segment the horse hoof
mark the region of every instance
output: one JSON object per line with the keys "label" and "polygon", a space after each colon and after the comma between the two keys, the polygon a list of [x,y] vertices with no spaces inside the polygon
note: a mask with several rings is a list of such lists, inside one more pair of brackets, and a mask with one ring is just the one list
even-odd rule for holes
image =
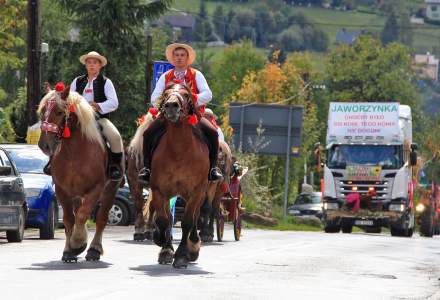
{"label": "horse hoof", "polygon": [[133,236],[134,241],[141,241],[145,240],[145,234],[141,233],[135,233]]}
{"label": "horse hoof", "polygon": [[75,263],[73,262],[77,263],[78,259],[77,256],[74,255],[70,252],[63,252],[62,261],[65,263]]}
{"label": "horse hoof", "polygon": [[170,249],[164,249],[159,253],[159,257],[158,260],[159,264],[164,265],[168,265],[172,263],[173,263],[174,256],[174,252]]}
{"label": "horse hoof", "polygon": [[190,263],[191,262],[193,262],[197,260],[199,256],[199,252],[194,252],[196,253],[189,253],[188,255]]}
{"label": "horse hoof", "polygon": [[87,252],[87,253],[86,257],[85,257],[87,261],[99,261],[100,259],[101,253],[97,250],[93,248],[89,248]]}
{"label": "horse hoof", "polygon": [[150,240],[150,241],[153,240],[153,232],[151,231],[146,231],[144,234],[145,239]]}
{"label": "horse hoof", "polygon": [[179,257],[179,258],[174,259],[173,266],[174,268],[179,269],[186,269],[188,265],[188,261],[187,259],[183,257]]}
{"label": "horse hoof", "polygon": [[78,256],[80,254],[87,248],[87,243],[84,244],[84,245],[79,248],[73,249],[71,249],[72,256],[73,255]]}

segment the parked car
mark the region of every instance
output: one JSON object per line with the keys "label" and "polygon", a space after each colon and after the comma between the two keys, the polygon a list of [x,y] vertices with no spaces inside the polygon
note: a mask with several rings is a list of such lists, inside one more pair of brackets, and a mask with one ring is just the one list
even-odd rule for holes
{"label": "parked car", "polygon": [[297,196],[293,205],[288,208],[288,214],[294,216],[315,216],[321,219],[322,217],[322,204],[321,200],[322,192],[313,192],[311,193],[302,193]]}
{"label": "parked car", "polygon": [[27,211],[27,205],[25,199],[25,191],[23,185],[23,181],[18,171],[12,162],[11,158],[5,150],[0,147],[0,231],[6,231],[6,235],[8,242],[21,242],[24,236],[25,222]]}
{"label": "parked car", "polygon": [[58,219],[59,207],[56,200],[52,177],[43,173],[43,169],[49,158],[41,151],[37,145],[23,144],[3,144],[3,148],[9,152],[13,161],[21,175],[23,180],[27,205],[29,210],[26,220],[26,227],[35,228],[39,228],[40,239],[53,239],[55,230],[58,224]]}

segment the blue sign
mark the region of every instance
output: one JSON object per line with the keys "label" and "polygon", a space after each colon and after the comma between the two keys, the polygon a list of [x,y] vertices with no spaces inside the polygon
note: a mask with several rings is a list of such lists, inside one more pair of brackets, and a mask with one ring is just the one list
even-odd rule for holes
{"label": "blue sign", "polygon": [[153,68],[153,74],[152,91],[153,91],[157,82],[162,74],[173,68],[174,68],[174,66],[168,62],[162,61],[154,61]]}

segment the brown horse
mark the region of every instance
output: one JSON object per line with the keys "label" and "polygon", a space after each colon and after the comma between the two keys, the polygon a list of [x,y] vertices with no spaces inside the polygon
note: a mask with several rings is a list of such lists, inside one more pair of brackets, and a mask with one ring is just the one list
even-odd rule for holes
{"label": "brown horse", "polygon": [[107,180],[107,172],[108,156],[104,142],[95,120],[95,113],[92,108],[81,95],[66,88],[61,92],[51,91],[42,99],[38,110],[42,124],[41,127],[42,131],[39,142],[39,146],[45,154],[52,157],[51,170],[57,197],[63,208],[63,220],[65,227],[66,240],[62,258],[64,262],[77,261],[77,256],[87,248],[87,231],[86,222],[99,199],[101,205],[96,217],[96,231],[86,255],[86,260],[99,260],[103,254],[102,235],[108,219],[108,213],[113,203],[120,182]]}
{"label": "brown horse", "polygon": [[214,220],[218,213],[221,213],[220,206],[221,199],[225,193],[229,188],[230,177],[232,168],[232,156],[231,151],[227,143],[219,140],[219,151],[217,163],[217,166],[221,171],[224,177],[223,181],[217,181],[209,183],[204,204],[201,209],[200,226],[200,236],[203,242],[212,242],[214,237]]}
{"label": "brown horse", "polygon": [[[138,175],[143,166],[143,134],[153,120],[153,116],[149,113],[143,117],[143,121],[137,129],[135,135],[131,141],[127,151],[127,172],[126,172],[132,198],[135,204],[135,227],[134,240],[143,240],[151,235],[152,228],[151,224],[152,218],[149,218],[149,204],[151,201],[147,201],[143,196],[143,188],[145,188],[138,179]],[[146,218],[149,222],[145,222]]]}
{"label": "brown horse", "polygon": [[[166,131],[159,141],[152,157],[151,168],[150,186],[152,194],[151,208],[155,215],[155,222],[156,228],[153,235],[153,240],[161,249],[158,260],[160,264],[168,264],[172,262],[175,268],[186,268],[189,261],[195,261],[198,257],[201,243],[197,230],[197,221],[201,206],[203,202],[208,184],[207,176],[209,169],[208,147],[198,127],[190,124],[189,120],[193,120],[195,109],[192,102],[190,90],[186,86],[173,83],[166,87],[162,97],[160,120],[165,124]],[[186,200],[185,210],[182,222],[182,238],[178,248],[175,253],[172,244],[171,225],[171,214],[168,200],[175,195],[179,195]]]}

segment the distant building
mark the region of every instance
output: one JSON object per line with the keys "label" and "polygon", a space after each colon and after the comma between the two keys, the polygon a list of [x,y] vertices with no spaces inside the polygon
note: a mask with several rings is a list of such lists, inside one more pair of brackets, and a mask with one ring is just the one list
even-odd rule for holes
{"label": "distant building", "polygon": [[192,15],[186,14],[180,14],[178,15],[170,15],[164,16],[152,24],[154,26],[158,26],[158,27],[166,25],[172,27],[175,38],[176,36],[180,40],[187,41],[191,41],[194,39],[193,34],[195,27],[196,22],[196,18]]}
{"label": "distant building", "polygon": [[428,53],[423,55],[421,54],[416,54],[414,58],[414,64],[415,64],[419,74],[422,78],[429,79],[435,82],[439,81],[438,80],[439,64],[439,59],[435,58],[435,56]]}
{"label": "distant building", "polygon": [[426,19],[429,21],[440,22],[440,0],[425,0],[426,6]]}
{"label": "distant building", "polygon": [[339,30],[336,35],[336,43],[337,45],[346,44],[351,46],[356,40],[359,36],[366,33],[364,30],[356,31],[349,31],[344,28],[340,30]]}

